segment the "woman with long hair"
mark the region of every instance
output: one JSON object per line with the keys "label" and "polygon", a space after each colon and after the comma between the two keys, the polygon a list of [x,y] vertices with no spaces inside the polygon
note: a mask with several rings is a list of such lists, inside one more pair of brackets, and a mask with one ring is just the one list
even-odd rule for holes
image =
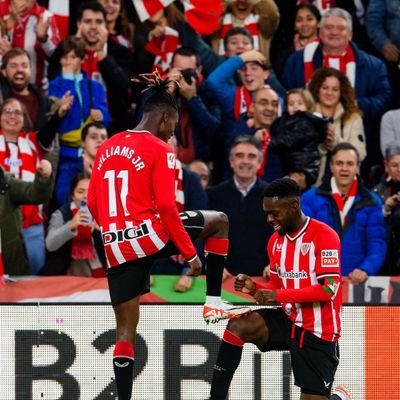
{"label": "woman with long hair", "polygon": [[334,146],[340,142],[349,142],[358,150],[361,161],[366,157],[366,143],[362,118],[362,113],[356,102],[354,90],[346,76],[341,72],[333,68],[319,68],[313,75],[308,87],[316,103],[315,111],[326,118],[330,118],[332,122],[328,127],[327,135],[325,140],[319,147],[321,155],[321,164],[317,181],[317,186],[321,181],[329,164],[330,152]]}

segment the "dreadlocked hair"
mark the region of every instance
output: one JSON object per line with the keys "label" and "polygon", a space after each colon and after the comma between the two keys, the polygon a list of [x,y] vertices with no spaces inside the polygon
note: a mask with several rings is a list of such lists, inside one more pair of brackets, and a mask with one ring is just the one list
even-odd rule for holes
{"label": "dreadlocked hair", "polygon": [[168,77],[163,80],[157,69],[154,72],[141,74],[131,79],[133,82],[146,85],[145,89],[142,90],[142,93],[148,91],[150,96],[146,100],[143,107],[143,112],[145,113],[153,111],[156,109],[163,110],[166,108],[171,108],[178,112],[180,111],[174,97],[169,93],[168,89],[175,84],[180,87],[179,81],[168,78]]}
{"label": "dreadlocked hair", "polygon": [[269,184],[264,193],[264,197],[277,197],[281,198],[294,197],[300,197],[301,193],[301,190],[297,183],[292,179],[288,178],[281,178],[273,181]]}

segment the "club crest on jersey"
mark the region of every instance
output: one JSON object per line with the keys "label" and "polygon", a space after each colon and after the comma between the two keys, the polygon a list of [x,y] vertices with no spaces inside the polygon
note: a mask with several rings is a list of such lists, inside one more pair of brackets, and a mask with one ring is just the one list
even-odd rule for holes
{"label": "club crest on jersey", "polygon": [[175,169],[175,154],[173,153],[167,153],[167,160],[168,168],[173,169]]}
{"label": "club crest on jersey", "polygon": [[302,243],[300,248],[301,252],[301,253],[304,257],[309,251],[311,247],[311,243]]}
{"label": "club crest on jersey", "polygon": [[339,265],[339,252],[336,248],[331,250],[322,250],[321,253],[321,266],[324,267],[338,267]]}

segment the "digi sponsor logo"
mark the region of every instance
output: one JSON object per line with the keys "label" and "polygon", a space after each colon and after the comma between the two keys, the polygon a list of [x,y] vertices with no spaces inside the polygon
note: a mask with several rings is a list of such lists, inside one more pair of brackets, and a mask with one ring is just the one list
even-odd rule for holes
{"label": "digi sponsor logo", "polygon": [[324,267],[338,267],[339,265],[339,253],[337,249],[333,249],[331,250],[322,250],[321,253],[321,266]]}
{"label": "digi sponsor logo", "polygon": [[168,168],[173,169],[175,169],[175,154],[173,153],[167,153],[167,160]]}

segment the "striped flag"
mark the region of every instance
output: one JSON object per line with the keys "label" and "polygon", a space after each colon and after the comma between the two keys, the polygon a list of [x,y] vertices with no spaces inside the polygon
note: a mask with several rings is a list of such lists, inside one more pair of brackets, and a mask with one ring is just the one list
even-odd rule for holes
{"label": "striped flag", "polygon": [[154,15],[159,11],[171,4],[175,0],[132,0],[139,18],[142,23]]}
{"label": "striped flag", "polygon": [[69,33],[69,1],[65,0],[49,0],[48,10],[53,13],[58,27],[61,39],[65,38]]}

